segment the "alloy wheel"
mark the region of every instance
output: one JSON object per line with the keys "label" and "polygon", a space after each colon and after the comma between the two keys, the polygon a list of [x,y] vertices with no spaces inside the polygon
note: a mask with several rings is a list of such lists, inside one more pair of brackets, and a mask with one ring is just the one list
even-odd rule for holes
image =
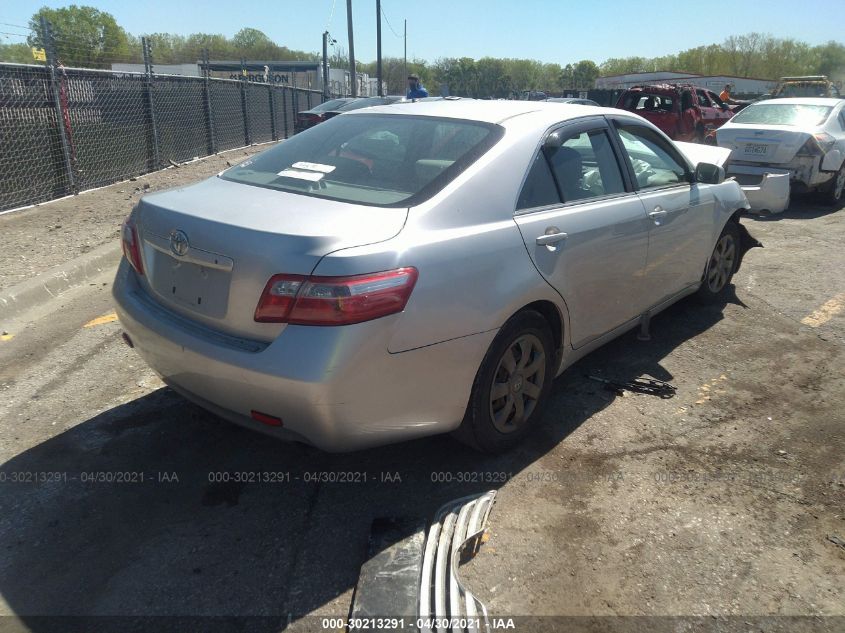
{"label": "alloy wheel", "polygon": [[737,251],[736,242],[733,236],[726,233],[720,237],[714,249],[709,262],[707,270],[706,281],[708,288],[714,294],[720,292],[725,286],[734,270]]}
{"label": "alloy wheel", "polygon": [[516,339],[505,351],[500,360],[494,375],[490,393],[490,415],[494,426],[500,433],[511,433],[522,427],[531,415],[536,407],[542,391],[545,379],[546,363],[545,350],[539,338],[532,334],[524,334]]}

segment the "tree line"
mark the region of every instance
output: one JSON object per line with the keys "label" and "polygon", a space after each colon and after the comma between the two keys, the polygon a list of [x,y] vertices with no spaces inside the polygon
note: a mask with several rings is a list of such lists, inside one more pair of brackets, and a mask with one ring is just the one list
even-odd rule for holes
{"label": "tree line", "polygon": [[[728,75],[774,79],[786,75],[823,74],[839,80],[845,79],[845,45],[833,41],[815,46],[790,38],[778,38],[766,34],[751,33],[727,38],[721,43],[691,48],[675,54],[651,58],[639,57],[611,58],[600,64],[587,59],[564,65],[533,60],[486,57],[478,59],[470,57],[407,60],[391,56],[383,59],[383,72],[390,94],[404,94],[407,73],[418,73],[431,94],[449,94],[474,97],[506,97],[525,90],[541,90],[551,94],[590,89],[598,76],[662,70],[671,70],[706,75]],[[68,67],[109,68],[113,62],[142,63],[141,39],[122,28],[111,14],[92,7],[71,5],[56,9],[42,7],[29,20],[29,34],[24,42],[0,43],[0,61],[33,63],[30,47],[41,47],[39,24],[42,16],[49,20],[54,31],[58,59]],[[207,48],[211,59],[228,60],[248,59],[281,61],[298,60],[319,61],[319,53],[296,50],[275,43],[259,29],[243,28],[230,38],[220,34],[199,33],[188,35],[157,33],[149,34],[155,64],[195,63]],[[343,47],[334,47],[329,60],[332,67],[348,69],[348,58]],[[358,70],[376,76],[375,61],[358,64]]]}

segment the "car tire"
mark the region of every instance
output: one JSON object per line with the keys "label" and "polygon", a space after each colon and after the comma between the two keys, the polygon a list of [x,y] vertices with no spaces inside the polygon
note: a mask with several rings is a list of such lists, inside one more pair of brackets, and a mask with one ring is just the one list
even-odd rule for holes
{"label": "car tire", "polygon": [[502,327],[485,356],[476,376],[463,422],[454,434],[458,440],[481,452],[494,454],[506,451],[517,445],[536,425],[549,394],[554,377],[556,352],[550,327],[542,315],[532,310],[525,310],[515,315]]}
{"label": "car tire", "polygon": [[828,185],[826,185],[822,192],[823,200],[826,204],[833,206],[840,205],[845,199],[845,161],[837,173],[833,177]]}
{"label": "car tire", "polygon": [[738,267],[741,256],[742,239],[738,225],[731,219],[723,229],[706,264],[701,285],[696,295],[698,299],[704,303],[711,303],[716,302],[723,298],[734,274]]}

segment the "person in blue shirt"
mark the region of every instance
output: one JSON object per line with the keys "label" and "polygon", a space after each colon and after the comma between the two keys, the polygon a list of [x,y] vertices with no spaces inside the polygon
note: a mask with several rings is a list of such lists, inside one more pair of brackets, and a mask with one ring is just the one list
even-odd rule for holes
{"label": "person in blue shirt", "polygon": [[418,99],[428,97],[429,95],[427,91],[421,83],[418,75],[414,74],[410,74],[407,79],[409,88],[406,97],[408,99]]}

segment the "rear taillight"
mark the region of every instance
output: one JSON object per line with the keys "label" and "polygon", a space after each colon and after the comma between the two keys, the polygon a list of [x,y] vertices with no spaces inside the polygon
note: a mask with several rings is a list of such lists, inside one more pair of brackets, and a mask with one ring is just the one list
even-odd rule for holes
{"label": "rear taillight", "polygon": [[345,277],[309,277],[281,274],[275,275],[268,281],[255,312],[254,320],[260,322],[277,322],[304,325],[343,325],[363,322],[403,311],[417,279],[417,269],[410,267],[383,272]]}
{"label": "rear taillight", "polygon": [[836,139],[832,136],[823,132],[814,134],[814,138],[823,153],[826,153],[832,149],[836,142]]}
{"label": "rear taillight", "polygon": [[121,238],[123,253],[130,264],[139,275],[143,275],[144,271],[143,264],[140,253],[140,244],[136,227],[131,217],[127,217],[123,223],[121,234]]}
{"label": "rear taillight", "polygon": [[836,139],[827,133],[816,133],[808,139],[802,147],[798,150],[797,154],[807,156],[817,156],[825,154],[834,146]]}

